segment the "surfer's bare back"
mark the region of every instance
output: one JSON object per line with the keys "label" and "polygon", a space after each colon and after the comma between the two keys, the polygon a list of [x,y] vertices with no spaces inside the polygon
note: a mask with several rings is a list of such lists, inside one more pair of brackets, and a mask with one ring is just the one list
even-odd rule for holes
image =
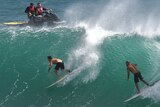
{"label": "surfer's bare back", "polygon": [[126,61],[127,70],[128,78],[127,78],[129,81],[130,73],[131,72],[132,72],[134,76],[134,80],[137,91],[137,93],[140,93],[140,90],[138,85],[139,79],[145,84],[148,86],[150,85],[143,79],[143,78],[139,70],[136,68],[137,64],[133,64],[128,61]]}
{"label": "surfer's bare back", "polygon": [[51,69],[53,64],[56,64],[55,69],[55,73],[57,76],[59,80],[61,78],[59,74],[58,75],[58,71],[59,69],[64,70],[70,73],[70,70],[66,69],[65,68],[64,64],[62,60],[57,58],[52,58],[52,56],[48,56],[49,66],[48,72],[50,72]]}

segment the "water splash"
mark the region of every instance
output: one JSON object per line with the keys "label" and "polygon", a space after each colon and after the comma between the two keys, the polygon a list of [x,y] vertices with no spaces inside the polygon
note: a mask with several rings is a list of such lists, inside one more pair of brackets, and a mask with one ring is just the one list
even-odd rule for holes
{"label": "water splash", "polygon": [[[88,8],[87,4],[82,3],[84,2],[78,2],[66,9],[65,16],[68,21],[71,25],[76,25],[80,23],[84,23],[91,27],[99,26],[107,31],[117,32],[126,33],[130,33],[135,32],[146,37],[152,38],[160,34],[159,17],[160,19],[159,11],[159,7],[157,2],[155,1],[148,1],[145,3],[141,1],[137,0],[132,1],[122,0],[121,1],[117,0],[110,0],[112,1],[107,1],[92,3]],[[152,7],[148,7],[148,5],[150,6]]]}
{"label": "water splash", "polygon": [[159,94],[160,86],[160,81],[158,82],[154,85],[155,86],[150,87],[145,90],[144,91],[142,94],[143,98],[150,98],[156,102],[159,102],[160,100],[160,92]]}

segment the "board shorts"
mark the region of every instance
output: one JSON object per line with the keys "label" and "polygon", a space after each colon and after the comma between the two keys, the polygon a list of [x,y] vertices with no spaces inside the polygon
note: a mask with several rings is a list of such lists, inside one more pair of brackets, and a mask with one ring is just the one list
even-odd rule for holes
{"label": "board shorts", "polygon": [[138,73],[134,74],[134,82],[137,83],[139,82],[139,78],[141,80],[143,80],[143,78],[140,72],[136,72]]}
{"label": "board shorts", "polygon": [[61,67],[62,71],[65,67],[63,62],[58,62],[55,67],[56,70],[59,70]]}

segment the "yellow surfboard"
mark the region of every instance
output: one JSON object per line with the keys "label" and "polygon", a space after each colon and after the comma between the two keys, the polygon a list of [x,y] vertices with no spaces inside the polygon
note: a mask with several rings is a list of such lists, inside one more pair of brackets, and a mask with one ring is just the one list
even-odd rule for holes
{"label": "yellow surfboard", "polygon": [[14,25],[12,26],[16,25],[20,25],[27,24],[27,22],[6,22],[2,24],[7,25]]}

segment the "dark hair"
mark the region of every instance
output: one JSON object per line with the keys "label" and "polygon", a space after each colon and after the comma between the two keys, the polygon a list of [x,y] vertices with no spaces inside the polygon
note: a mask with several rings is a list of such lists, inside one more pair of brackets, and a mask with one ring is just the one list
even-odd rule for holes
{"label": "dark hair", "polygon": [[128,66],[130,62],[128,61],[126,61],[126,66]]}
{"label": "dark hair", "polygon": [[30,5],[35,5],[32,3],[30,3]]}
{"label": "dark hair", "polygon": [[48,56],[48,59],[52,59],[52,56]]}

